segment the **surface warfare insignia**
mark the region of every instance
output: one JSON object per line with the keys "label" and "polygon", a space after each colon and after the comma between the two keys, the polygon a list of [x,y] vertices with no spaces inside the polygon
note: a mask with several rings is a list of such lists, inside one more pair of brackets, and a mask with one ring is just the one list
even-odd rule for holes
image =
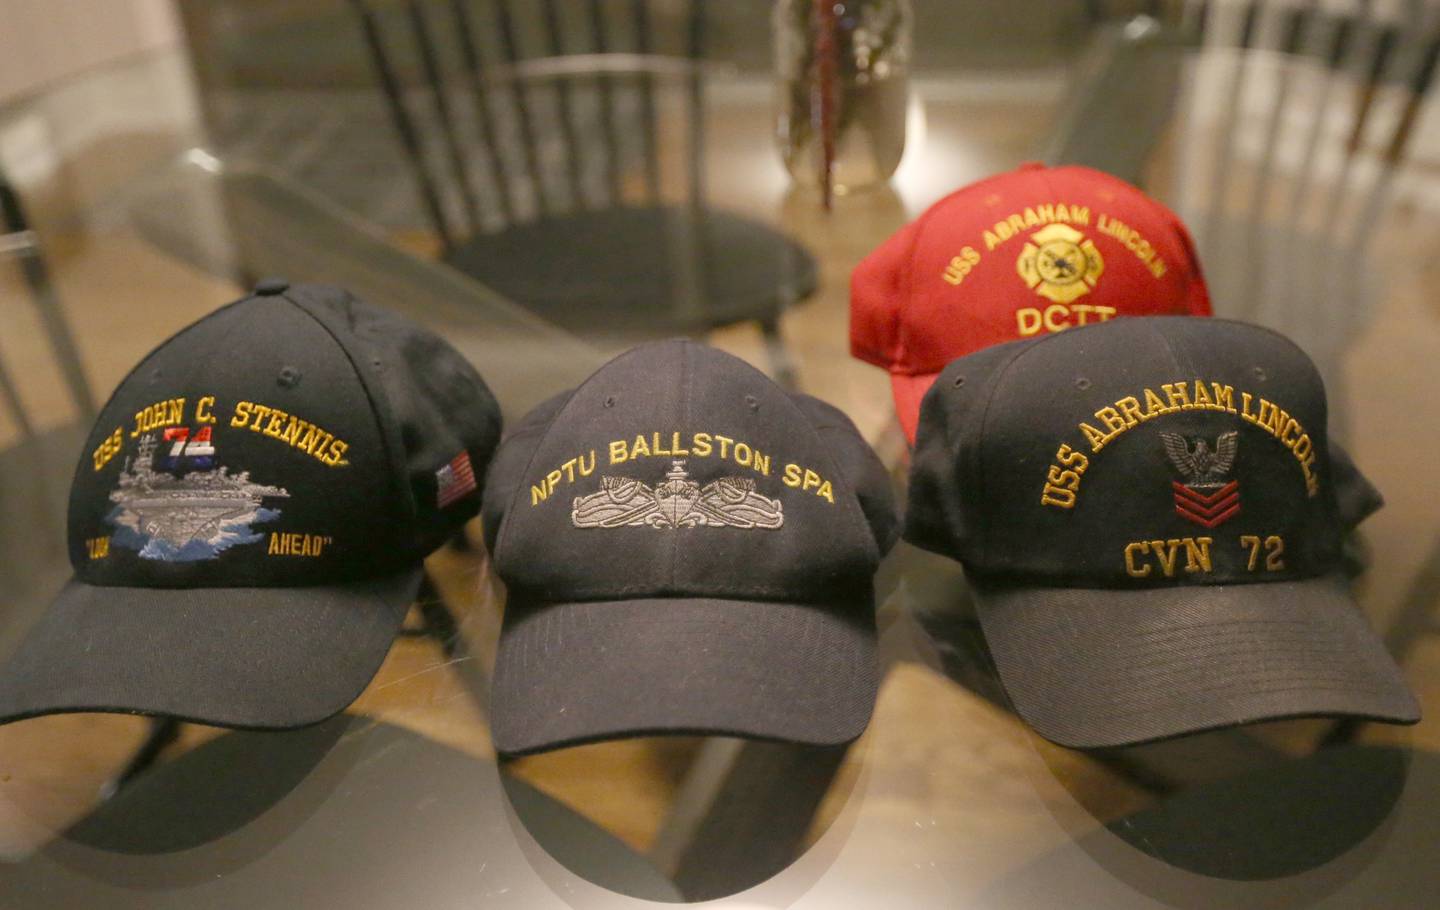
{"label": "surface warfare insignia", "polygon": [[1035,232],[1023,248],[1016,264],[1018,272],[1027,285],[1039,295],[1057,303],[1068,303],[1089,292],[1097,283],[1104,269],[1104,262],[1095,244],[1076,229],[1065,224],[1055,223]]}
{"label": "surface warfare insignia", "polygon": [[576,528],[612,528],[626,526],[645,526],[675,529],[683,527],[720,526],[749,529],[779,529],[784,519],[781,502],[756,493],[753,478],[723,477],[703,486],[690,478],[684,468],[685,460],[673,460],[664,481],[652,487],[636,479],[612,476],[601,476],[601,491],[573,499],[572,522]]}
{"label": "surface warfare insignia", "polygon": [[1207,528],[1214,528],[1240,512],[1238,481],[1225,479],[1233,467],[1238,447],[1238,431],[1228,431],[1218,435],[1213,452],[1204,439],[1196,439],[1193,450],[1184,437],[1174,433],[1160,433],[1169,460],[1185,479],[1184,483],[1172,481],[1176,511],[1180,515]]}
{"label": "surface warfare insignia", "polygon": [[[141,558],[177,562],[213,559],[232,546],[260,541],[264,534],[253,531],[250,525],[273,520],[282,513],[262,506],[264,499],[290,496],[284,488],[251,483],[247,471],[232,476],[225,467],[216,466],[179,475],[156,470],[155,437],[151,434],[140,441],[135,457],[120,475],[117,488],[108,495],[115,505],[105,519],[117,528],[111,543],[136,550]],[[167,454],[159,459],[164,466],[175,459]],[[210,447],[205,463],[212,463],[214,449]]]}

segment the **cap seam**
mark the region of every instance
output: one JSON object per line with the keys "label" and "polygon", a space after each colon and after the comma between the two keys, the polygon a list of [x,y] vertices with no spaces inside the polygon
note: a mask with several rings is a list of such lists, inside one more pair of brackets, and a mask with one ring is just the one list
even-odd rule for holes
{"label": "cap seam", "polygon": [[[818,397],[800,392],[787,392],[787,397],[793,402],[818,435],[823,430],[837,431],[853,441],[858,441],[866,457],[874,458],[884,471],[885,467],[875,454],[873,448],[850,419],[841,411]],[[860,509],[862,530],[876,545],[875,556],[876,566],[889,551],[878,539],[875,528],[858,493],[858,485],[853,478],[844,477],[852,489],[852,498]],[[811,419],[811,411],[800,404],[802,396],[838,412],[839,422],[826,417],[818,423]],[[895,504],[890,502],[890,512],[896,513]],[[821,443],[828,442],[822,438]],[[897,521],[900,516],[895,514]]]}
{"label": "cap seam", "polygon": [[892,376],[900,376],[910,378],[920,376],[938,376],[940,372],[943,372],[943,367],[939,370],[911,368],[910,367],[902,368],[898,366],[892,366],[886,371]]}
{"label": "cap seam", "polygon": [[[602,365],[572,390],[566,400],[544,425],[541,435],[519,475],[520,483],[510,492],[500,525],[496,532],[494,550],[491,554],[492,564],[498,568],[504,543],[508,540],[508,532],[518,499],[525,486],[525,481],[539,456],[540,450],[560,418],[566,412],[580,392],[599,377],[608,371],[611,366],[620,361],[636,355],[651,345],[643,344],[624,352]],[[666,342],[654,342],[661,345]]]}
{"label": "cap seam", "polygon": [[[691,373],[692,364],[689,355],[689,343],[680,345],[680,381],[681,385],[679,398],[680,412],[680,426],[690,427],[689,416],[689,398],[693,385]],[[677,586],[677,564],[680,551],[678,535],[671,541],[668,574],[668,581],[671,588]]]}
{"label": "cap seam", "polygon": [[[1326,462],[1324,466],[1328,481],[1327,486],[1334,494],[1333,469],[1330,463],[1329,415],[1328,398],[1323,376],[1308,353],[1293,340],[1279,332],[1266,326],[1232,319],[1176,315],[1153,316],[1152,319],[1182,319],[1205,318],[1207,322],[1238,326],[1251,331],[1259,330],[1284,343],[1291,353],[1297,355],[1302,364],[1306,366],[1319,391],[1318,399],[1323,415],[1322,423],[1326,438],[1325,450]],[[1147,325],[1163,342],[1171,354],[1177,368],[1194,376],[1198,371],[1187,356],[1182,364],[1181,358],[1172,341],[1167,335],[1159,331],[1153,321]]]}
{"label": "cap seam", "polygon": [[[503,444],[509,444],[515,440],[531,435],[538,437],[526,463],[518,475],[519,482],[509,495],[496,535],[493,551],[490,555],[492,565],[498,566],[503,545],[507,537],[507,530],[521,490],[525,488],[525,481],[538,456],[540,448],[551,432],[556,418],[569,406],[575,395],[585,383],[570,391],[570,395],[545,424],[520,430],[505,440]],[[492,458],[492,464],[498,463],[498,459]],[[585,382],[594,378],[593,374]]]}
{"label": "cap seam", "polygon": [[[908,304],[914,295],[914,279],[918,272],[915,259],[920,237],[931,219],[937,216],[938,210],[956,198],[965,194],[976,193],[996,182],[1024,173],[1029,173],[1028,169],[1018,167],[1011,170],[987,176],[951,192],[933,203],[920,216],[915,223],[915,229],[907,259],[909,266],[905,299],[907,306],[900,309],[908,309]],[[902,330],[906,323],[897,311],[896,355],[892,360],[892,366],[905,358],[909,352],[904,343],[904,334]],[[907,365],[909,372],[902,372],[901,375],[923,375],[941,372],[946,365],[942,363],[938,369],[917,369],[912,365]],[[1049,190],[1048,174],[1056,169],[1043,162],[1037,170]]]}
{"label": "cap seam", "polygon": [[[806,411],[791,399],[790,403],[800,414],[816,442],[820,443],[818,454],[824,459],[829,470],[838,478],[843,478],[846,485],[846,493],[847,507],[842,507],[841,514],[854,532],[858,531],[861,539],[865,542],[867,551],[871,557],[871,575],[883,556],[874,531],[865,515],[856,492],[854,480],[839,469],[837,464],[830,454],[824,440],[820,435],[820,427],[813,423]],[[852,512],[850,506],[859,513],[858,526],[856,515]],[[860,440],[863,445],[868,445],[861,436]]]}
{"label": "cap seam", "polygon": [[535,435],[543,435],[548,429],[548,422],[547,424],[519,429],[505,437],[506,442],[513,440]]}
{"label": "cap seam", "polygon": [[[1014,352],[1009,359],[993,373],[981,416],[976,447],[976,459],[984,460],[984,449],[980,446],[987,437],[988,418],[1000,384],[1016,362],[1027,353],[1040,347],[1044,341],[1052,338],[1059,337],[1057,333],[1020,345],[1020,349]],[[979,535],[980,545],[979,561],[983,564],[989,549],[991,520],[988,507],[977,510],[982,517],[983,526]],[[962,460],[961,468],[967,476],[961,478],[961,482],[968,481],[968,460]],[[963,458],[963,447],[956,451]],[[965,445],[962,438],[959,446]]]}
{"label": "cap seam", "polygon": [[[841,508],[841,513],[853,532],[858,532],[860,539],[864,541],[871,558],[871,573],[882,557],[875,535],[860,505],[852,478],[840,470],[836,462],[830,455],[826,442],[819,434],[819,429],[808,413],[794,398],[790,392],[781,387],[760,370],[742,359],[737,358],[749,369],[780,390],[782,399],[797,413],[804,424],[811,432],[813,441],[818,443],[817,453],[833,476],[844,480],[847,504]],[[861,444],[869,445],[860,436]]]}
{"label": "cap seam", "polygon": [[1159,339],[1169,353],[1171,361],[1175,366],[1176,370],[1181,372],[1181,376],[1187,373],[1192,375],[1196,372],[1193,368],[1188,357],[1184,358],[1182,363],[1182,358],[1174,343],[1165,333],[1160,332],[1157,326],[1153,323],[1149,323],[1147,327],[1155,337]]}
{"label": "cap seam", "polygon": [[920,240],[929,223],[941,207],[953,199],[986,183],[992,178],[987,178],[976,183],[967,185],[951,192],[930,205],[919,217],[915,223],[906,257],[908,265],[904,298],[895,309],[895,345],[890,361],[891,367],[907,358],[906,329],[907,321],[902,315],[909,310],[915,291],[915,282],[918,271],[916,257]]}
{"label": "cap seam", "polygon": [[[372,418],[376,421],[386,453],[387,464],[391,484],[398,486],[407,506],[407,519],[414,526],[418,526],[419,508],[408,478],[408,470],[404,470],[397,462],[398,453],[395,449],[389,430],[399,430],[394,425],[387,427],[386,423],[393,423],[382,418],[377,401],[377,390],[372,388],[351,350],[329,326],[304,303],[290,296],[294,288],[289,288],[286,292],[276,295],[304,313],[322,329],[338,346],[345,357],[365,394],[367,402],[370,406]],[[399,477],[404,477],[404,481],[396,484]]]}
{"label": "cap seam", "polygon": [[[739,599],[756,595],[766,595],[778,603],[821,605],[836,603],[838,598],[803,600],[796,598],[791,588],[772,586],[756,586],[741,588],[727,588],[701,593],[679,590],[675,585],[661,589],[649,584],[635,584],[616,587],[601,587],[579,588],[568,591],[561,597],[538,597],[535,587],[514,587],[509,589],[511,598],[537,604],[562,604],[574,602],[598,602],[634,599],[624,595],[645,594],[645,599]],[[855,603],[862,603],[867,599],[873,603],[873,590],[868,598],[857,598]]]}
{"label": "cap seam", "polygon": [[830,455],[823,439],[819,435],[818,429],[807,413],[788,392],[762,371],[743,359],[721,351],[726,356],[732,357],[763,381],[769,383],[779,391],[781,400],[787,403],[811,432],[813,441],[818,443],[817,453],[833,476],[843,479],[846,485],[846,497],[849,507],[844,507],[840,510],[853,531],[858,532],[860,539],[864,541],[871,556],[872,569],[880,560],[879,546],[859,504],[859,500],[850,477],[839,470],[837,464]]}

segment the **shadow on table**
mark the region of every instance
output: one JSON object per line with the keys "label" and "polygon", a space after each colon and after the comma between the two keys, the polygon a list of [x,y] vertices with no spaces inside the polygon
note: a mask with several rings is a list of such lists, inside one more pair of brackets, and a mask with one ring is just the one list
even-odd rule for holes
{"label": "shadow on table", "polygon": [[[585,884],[572,879],[552,885],[543,881],[511,831],[499,775],[495,765],[396,727],[344,714],[313,728],[287,732],[231,732],[153,770],[24,862],[0,865],[0,886],[8,907],[204,908],[304,908],[395,906],[437,907],[484,905],[486,898],[506,894],[511,906],[563,906],[556,888],[572,893]],[[674,888],[639,855],[591,823],[523,783],[506,784],[509,800],[526,811],[562,862],[586,869],[588,879],[601,887],[658,900],[680,900]]]}
{"label": "shadow on table", "polygon": [[1404,789],[1411,757],[1406,749],[1342,745],[1227,780],[1206,783],[1163,800],[1158,806],[1110,823],[1107,830],[1127,844],[1171,866],[1213,878],[1237,881],[1264,881],[1292,876],[1329,864],[1383,829]]}
{"label": "shadow on table", "polygon": [[[1122,867],[1137,864],[1146,869],[1142,854],[1176,870],[1236,882],[1279,880],[1327,867],[1383,827],[1405,785],[1409,751],[1358,746],[1314,734],[1305,721],[1282,721],[1267,726],[1290,725],[1297,738],[1308,738],[1314,751],[1298,759],[1285,754],[1250,727],[1233,727],[1131,747],[1085,751],[1086,756],[1150,795],[1156,803],[1145,811],[1116,820],[1114,807],[1095,803],[1105,793],[1078,786],[1050,746],[1036,750],[1050,772],[1088,814],[1106,823],[1109,836],[1085,833],[1076,844],[1082,847],[1100,838]],[[966,689],[1014,714],[997,673],[960,566],[952,561],[908,547],[900,557],[907,564],[906,585],[890,607],[898,611],[897,621],[907,625],[919,657]],[[1202,901],[1184,906],[1218,906]]]}
{"label": "shadow on table", "polygon": [[309,728],[271,735],[234,732],[222,735],[187,754],[136,778],[131,786],[99,806],[62,834],[65,840],[112,854],[157,855],[195,849],[247,827],[293,791],[331,751],[350,724],[344,716]]}
{"label": "shadow on table", "polygon": [[850,747],[811,747],[794,744],[713,737],[701,741],[696,755],[681,772],[679,785],[668,803],[666,816],[647,854],[648,860],[675,884],[673,897],[656,897],[644,879],[619,882],[587,852],[575,849],[567,830],[550,822],[559,804],[534,799],[535,791],[513,774],[501,774],[509,797],[519,840],[533,838],[535,846],[575,875],[629,897],[676,902],[712,900],[727,897],[768,882],[771,895],[798,895],[808,889],[828,864],[816,858],[799,870],[794,864],[806,850],[807,835],[812,835],[820,803],[836,786],[854,783],[850,777],[836,778]]}
{"label": "shadow on table", "polygon": [[1014,872],[985,893],[982,903],[987,907],[1038,910],[1075,906],[1076,900],[1117,910],[1158,907],[1193,908],[1260,906],[1279,908],[1321,906],[1426,907],[1440,891],[1440,866],[1432,861],[1440,826],[1436,794],[1440,792],[1440,755],[1377,747],[1342,746],[1284,763],[1252,775],[1200,787],[1086,835]]}

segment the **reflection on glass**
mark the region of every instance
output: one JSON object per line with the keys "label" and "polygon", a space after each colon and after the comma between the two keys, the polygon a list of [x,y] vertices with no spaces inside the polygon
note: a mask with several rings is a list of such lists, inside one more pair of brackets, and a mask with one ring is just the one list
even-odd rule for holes
{"label": "reflection on glass", "polygon": [[[823,39],[817,26],[816,4],[808,0],[776,0],[774,22],[778,140],[783,159],[791,177],[804,186],[818,187],[823,179],[827,161],[822,121],[827,115],[833,123],[833,143],[830,153],[831,187],[839,195],[885,182],[898,166],[905,147],[911,15],[909,0],[850,0],[834,3],[833,38]],[[833,67],[826,67],[822,48],[833,48]],[[823,96],[828,93],[829,110],[822,114]]]}

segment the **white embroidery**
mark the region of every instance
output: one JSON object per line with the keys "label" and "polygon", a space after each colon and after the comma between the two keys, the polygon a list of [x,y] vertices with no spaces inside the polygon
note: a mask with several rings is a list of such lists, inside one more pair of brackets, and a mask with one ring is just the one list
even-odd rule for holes
{"label": "white embroidery", "polygon": [[[263,500],[290,496],[284,488],[251,482],[248,470],[232,476],[226,468],[213,464],[213,456],[205,455],[202,462],[208,467],[179,476],[154,469],[156,443],[153,433],[142,438],[134,459],[127,464],[109,498],[115,505],[105,519],[117,528],[111,540],[118,545],[136,550],[141,558],[172,562],[183,562],[217,558],[219,554],[233,546],[258,542],[265,536],[250,526],[279,518],[280,510],[264,508]],[[178,460],[165,455],[166,463]]]}
{"label": "white embroidery", "polygon": [[1192,451],[1185,438],[1178,434],[1164,432],[1160,433],[1167,455],[1179,473],[1186,478],[1186,485],[1199,489],[1214,488],[1224,485],[1226,476],[1232,469],[1238,447],[1238,431],[1229,431],[1218,435],[1215,450],[1211,450],[1203,438],[1196,440]]}
{"label": "white embroidery", "polygon": [[609,528],[646,525],[657,528],[713,526],[773,530],[783,526],[783,510],[780,502],[755,492],[755,481],[749,478],[724,477],[702,486],[690,478],[684,468],[685,460],[674,460],[663,481],[654,487],[632,478],[601,476],[601,491],[573,499],[572,522],[577,528]]}

